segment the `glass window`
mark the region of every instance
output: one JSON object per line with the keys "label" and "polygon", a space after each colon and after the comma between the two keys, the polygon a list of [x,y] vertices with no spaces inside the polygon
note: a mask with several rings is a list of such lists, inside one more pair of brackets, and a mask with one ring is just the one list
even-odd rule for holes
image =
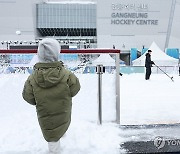
{"label": "glass window", "polygon": [[96,5],[94,4],[37,4],[37,25],[38,27],[61,28],[96,28]]}

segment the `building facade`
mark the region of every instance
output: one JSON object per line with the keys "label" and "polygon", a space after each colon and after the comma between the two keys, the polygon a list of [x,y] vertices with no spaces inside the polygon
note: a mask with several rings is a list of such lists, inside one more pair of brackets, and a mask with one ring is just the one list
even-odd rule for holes
{"label": "building facade", "polygon": [[114,0],[110,1],[100,0],[88,0],[81,1],[71,0],[67,1],[55,0],[5,0],[0,0],[0,42],[1,40],[0,48],[9,48],[10,46],[25,45],[36,45],[38,41],[45,37],[53,37],[57,39],[64,48],[71,46],[77,48],[114,48],[113,47],[123,50],[130,50],[130,48],[137,48],[139,49],[149,47],[154,40],[157,43],[161,49],[170,48],[180,48],[180,31],[178,27],[180,27],[180,20],[179,16],[180,8],[180,0],[123,0]]}
{"label": "building facade", "polygon": [[165,47],[165,42],[168,41],[168,47],[179,47],[179,36],[176,35],[180,32],[174,25],[179,25],[179,19],[175,18],[178,14],[179,9],[179,5],[178,1],[168,0],[163,1],[161,0],[119,0],[114,0],[110,1],[98,0],[97,5],[97,37],[99,47],[111,47],[114,45],[118,48],[122,49],[139,48],[139,49],[149,47],[154,40],[163,50]]}

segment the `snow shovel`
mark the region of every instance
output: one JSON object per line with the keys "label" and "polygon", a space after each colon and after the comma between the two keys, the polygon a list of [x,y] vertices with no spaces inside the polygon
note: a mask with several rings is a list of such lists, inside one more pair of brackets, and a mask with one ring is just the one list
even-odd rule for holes
{"label": "snow shovel", "polygon": [[165,74],[174,82],[173,77],[172,75],[172,77],[170,76],[158,66],[155,64],[153,64]]}

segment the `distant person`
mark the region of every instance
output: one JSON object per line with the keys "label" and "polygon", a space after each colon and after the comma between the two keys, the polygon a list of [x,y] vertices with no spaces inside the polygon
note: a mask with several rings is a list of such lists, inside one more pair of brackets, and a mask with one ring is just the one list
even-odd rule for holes
{"label": "distant person", "polygon": [[54,39],[47,38],[42,40],[39,44],[38,49],[38,54],[37,52],[39,62],[35,64],[34,68],[34,72],[29,76],[25,83],[22,95],[23,97],[28,103],[36,106],[37,115],[40,127],[42,132],[45,139],[48,143],[49,150],[49,154],[60,154],[60,138],[64,135],[67,130],[69,126],[71,121],[71,117],[72,97],[78,93],[80,89],[80,84],[78,78],[74,74],[69,71],[65,69],[61,61],[58,61],[59,54],[60,50],[60,46],[58,42]]}
{"label": "distant person", "polygon": [[180,77],[180,61],[178,64],[179,74]]}
{"label": "distant person", "polygon": [[146,70],[145,79],[148,80],[150,79],[151,71],[152,64],[156,64],[152,61],[151,60],[151,55],[152,51],[150,50],[148,50],[148,53],[146,53],[145,57],[146,55],[145,64]]}

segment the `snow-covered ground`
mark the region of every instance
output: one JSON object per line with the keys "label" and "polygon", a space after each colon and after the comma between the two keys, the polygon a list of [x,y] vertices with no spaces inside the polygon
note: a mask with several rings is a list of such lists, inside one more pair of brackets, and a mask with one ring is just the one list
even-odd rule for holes
{"label": "snow-covered ground", "polygon": [[[97,123],[97,74],[77,74],[80,80],[82,86],[80,92],[73,99],[72,122],[69,129],[66,134],[61,140],[62,154],[120,154],[126,152],[120,148],[120,144],[126,141],[135,140],[147,140],[160,135],[168,137],[180,137],[178,127],[166,128],[159,128],[147,129],[143,127],[140,129],[126,129],[114,123],[115,117],[115,76],[112,74],[103,74],[103,125],[99,126]],[[121,124],[127,125],[146,124],[173,123],[179,123],[180,111],[179,113],[180,102],[179,104],[180,76],[174,75],[175,82],[172,82],[168,77],[163,74],[152,74],[150,81],[144,81],[144,74],[132,74],[130,75],[123,75],[120,79],[121,114]],[[35,107],[28,104],[23,100],[21,95],[24,83],[28,76],[28,74],[0,74],[0,90],[1,94],[0,109],[0,154],[46,154],[48,150],[47,144],[43,137],[37,120]]]}
{"label": "snow-covered ground", "polygon": [[151,75],[151,79],[148,81],[144,80],[145,77],[142,73],[141,75],[137,74],[133,74],[131,75],[123,76],[121,79],[121,90],[120,94],[121,102],[121,124],[125,125],[150,124],[167,124],[180,123],[180,113],[178,109],[180,108],[180,97],[179,93],[180,89],[180,76],[175,75],[173,76],[174,80],[174,82],[164,74],[153,74]]}

